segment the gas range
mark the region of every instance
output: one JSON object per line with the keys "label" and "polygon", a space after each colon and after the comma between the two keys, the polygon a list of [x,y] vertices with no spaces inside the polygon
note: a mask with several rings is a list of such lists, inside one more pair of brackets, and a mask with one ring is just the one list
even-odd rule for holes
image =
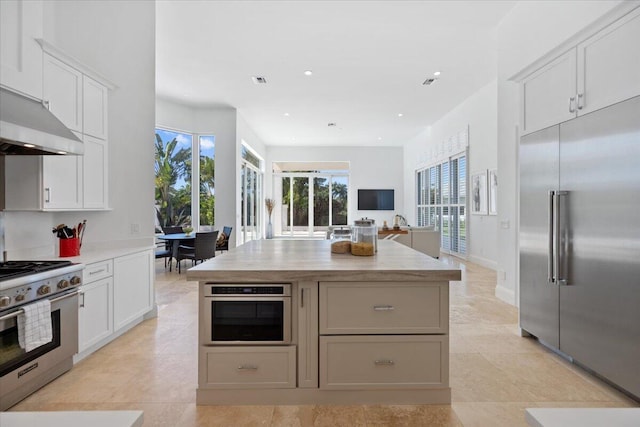
{"label": "gas range", "polygon": [[56,260],[52,261],[14,261],[0,262],[0,311],[2,311],[40,299],[65,292],[81,284],[81,271],[84,264],[75,264],[65,260]]}

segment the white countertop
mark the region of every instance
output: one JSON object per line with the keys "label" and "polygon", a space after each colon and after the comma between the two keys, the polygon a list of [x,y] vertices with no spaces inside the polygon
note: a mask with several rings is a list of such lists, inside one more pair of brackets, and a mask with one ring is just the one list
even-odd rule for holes
{"label": "white countertop", "polygon": [[53,411],[49,412],[0,412],[0,426],[5,427],[32,427],[36,426],[59,427],[140,427],[143,425],[143,411]]}
{"label": "white countertop", "polygon": [[112,258],[127,255],[154,248],[154,246],[137,246],[133,247],[127,247],[103,249],[81,250],[81,255],[74,257],[39,257],[38,260],[68,260],[74,263],[88,264],[101,261]]}
{"label": "white countertop", "polygon": [[640,426],[640,408],[527,408],[525,414],[525,418],[528,424],[533,427],[636,427]]}

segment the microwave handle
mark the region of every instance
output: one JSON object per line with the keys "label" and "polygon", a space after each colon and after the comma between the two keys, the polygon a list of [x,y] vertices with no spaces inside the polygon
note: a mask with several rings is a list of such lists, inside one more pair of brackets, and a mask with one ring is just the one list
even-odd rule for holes
{"label": "microwave handle", "polygon": [[301,289],[301,308],[304,308],[304,301],[305,289],[303,286]]}

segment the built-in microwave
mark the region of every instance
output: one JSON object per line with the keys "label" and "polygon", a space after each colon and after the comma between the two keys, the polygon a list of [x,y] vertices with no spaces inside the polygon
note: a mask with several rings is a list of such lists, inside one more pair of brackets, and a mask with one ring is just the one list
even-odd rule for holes
{"label": "built-in microwave", "polygon": [[291,340],[291,284],[236,284],[206,283],[204,289],[203,310],[204,328],[203,345],[209,345],[260,345],[289,344]]}

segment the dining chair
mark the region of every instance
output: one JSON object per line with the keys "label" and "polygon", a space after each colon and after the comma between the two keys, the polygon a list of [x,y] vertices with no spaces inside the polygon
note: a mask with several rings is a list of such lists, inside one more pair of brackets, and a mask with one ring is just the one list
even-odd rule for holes
{"label": "dining chair", "polygon": [[220,240],[216,242],[216,250],[221,251],[228,251],[229,247],[229,244],[230,236],[232,232],[232,227],[226,226],[223,227],[222,235],[224,235],[224,239],[220,239]]}
{"label": "dining chair", "polygon": [[167,245],[167,242],[157,242],[156,244],[155,255],[155,259],[164,258],[165,270],[167,266],[167,257],[169,260],[169,262],[171,262],[172,256],[172,251],[170,245]]}
{"label": "dining chair", "polygon": [[195,236],[193,247],[181,245],[178,247],[177,260],[179,275],[181,272],[181,261],[184,259],[191,259],[193,263],[197,264],[198,261],[203,261],[207,259],[215,257],[217,235],[218,237],[218,230],[210,232],[197,232]]}
{"label": "dining chair", "polygon": [[[159,256],[156,250],[156,258],[165,257],[168,257],[169,265],[169,271],[172,271],[173,247],[173,242],[169,241],[165,241],[165,248],[167,252],[168,250],[168,255],[163,256]],[[182,226],[167,226],[162,228],[163,234],[167,235],[168,234],[178,234],[184,232]],[[165,269],[167,265],[167,259],[165,258]]]}

